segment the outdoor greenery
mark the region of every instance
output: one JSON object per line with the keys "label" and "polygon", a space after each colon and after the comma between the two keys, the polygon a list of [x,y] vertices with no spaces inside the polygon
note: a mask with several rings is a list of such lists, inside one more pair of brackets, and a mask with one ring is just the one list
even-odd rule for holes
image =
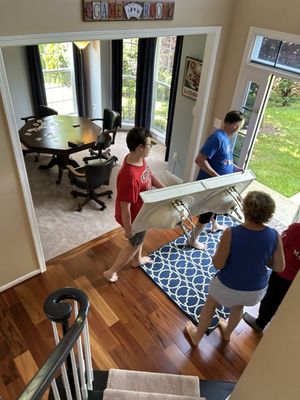
{"label": "outdoor greenery", "polygon": [[[287,197],[294,195],[300,191],[300,98],[298,91],[300,85],[291,81],[285,82],[287,79],[278,79],[275,83],[274,88],[264,115],[264,118],[257,137],[251,159],[248,167],[254,172],[259,182],[265,185]],[[286,96],[286,88],[295,87],[290,91],[288,96]]]}
{"label": "outdoor greenery", "polygon": [[[165,133],[167,123],[168,109],[170,92],[170,88],[172,77],[173,61],[176,43],[176,37],[172,36],[157,39],[157,59],[155,71],[153,90],[154,105],[152,125],[157,129]],[[122,112],[123,120],[130,122],[134,122],[135,112],[135,89],[137,69],[138,45],[138,39],[134,38],[123,40],[123,79],[122,102]]]}
{"label": "outdoor greenery", "polygon": [[51,43],[39,45],[39,49],[42,68],[44,75],[45,84],[52,86],[58,86],[71,87],[71,76],[70,67],[71,63],[69,55],[69,50],[68,43]]}

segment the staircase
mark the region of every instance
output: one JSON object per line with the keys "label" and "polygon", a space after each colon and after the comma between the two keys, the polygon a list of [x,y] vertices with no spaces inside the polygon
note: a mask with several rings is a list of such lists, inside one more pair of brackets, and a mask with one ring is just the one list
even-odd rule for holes
{"label": "staircase", "polygon": [[[230,382],[218,382],[201,380],[197,377],[147,372],[112,369],[108,371],[93,370],[87,319],[89,304],[88,298],[84,292],[76,288],[64,288],[56,291],[47,298],[44,304],[44,310],[52,325],[56,347],[46,362],[31,380],[23,392],[17,399],[22,400],[35,400],[47,398],[51,400],[158,400],[226,400],[233,389],[234,384]],[[71,326],[69,321],[74,321]]]}

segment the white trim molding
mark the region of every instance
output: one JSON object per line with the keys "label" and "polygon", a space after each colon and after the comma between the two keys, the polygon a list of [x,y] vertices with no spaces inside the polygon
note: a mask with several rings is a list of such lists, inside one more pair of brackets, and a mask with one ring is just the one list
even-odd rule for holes
{"label": "white trim molding", "polygon": [[46,272],[46,267],[45,260],[40,237],[30,189],[25,165],[20,143],[18,139],[18,134],[17,125],[13,109],[13,106],[10,94],[4,62],[1,48],[0,50],[0,90],[2,97],[11,139],[15,155],[15,158],[18,170],[27,211],[30,223],[32,235],[38,260],[39,267],[39,272]]}
{"label": "white trim molding", "polygon": [[0,293],[17,285],[23,282],[24,281],[29,279],[33,277],[34,276],[38,275],[40,272],[40,270],[35,270],[17,279],[6,284],[1,287],[0,288]]}

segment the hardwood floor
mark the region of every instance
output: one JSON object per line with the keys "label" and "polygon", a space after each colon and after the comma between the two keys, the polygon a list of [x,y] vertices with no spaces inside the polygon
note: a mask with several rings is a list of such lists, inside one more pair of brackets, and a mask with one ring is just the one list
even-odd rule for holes
{"label": "hardwood floor", "polygon": [[[183,331],[187,318],[140,269],[127,266],[120,272],[118,282],[114,284],[108,283],[102,276],[103,270],[108,269],[125,242],[122,231],[118,229],[48,262],[48,268],[46,272],[0,294],[0,398],[7,400],[15,400],[35,372],[44,362],[54,346],[51,324],[46,318],[43,311],[43,304],[48,295],[57,289],[67,286],[79,287],[86,292],[90,300],[89,325],[94,369],[108,369],[112,367],[138,370],[195,375],[205,379],[237,381],[261,338],[242,321],[234,332],[232,340],[226,347],[222,342],[218,328],[208,337],[204,337],[199,347],[192,348]],[[146,254],[177,237],[181,232],[174,230],[153,230],[147,233],[144,250]]]}

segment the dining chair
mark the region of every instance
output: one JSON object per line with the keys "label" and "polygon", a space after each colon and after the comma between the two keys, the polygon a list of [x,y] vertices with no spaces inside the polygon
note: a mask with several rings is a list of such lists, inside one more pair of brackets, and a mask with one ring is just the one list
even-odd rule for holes
{"label": "dining chair", "polygon": [[[58,115],[58,113],[56,110],[49,107],[45,105],[40,105],[38,109],[38,115],[33,115],[25,117],[21,117],[21,121],[22,119],[26,124],[29,120],[34,119],[43,118],[52,115]],[[32,153],[32,151],[28,149],[23,149],[22,151],[24,156],[29,153]],[[39,158],[39,153],[37,153],[34,161],[37,162],[38,162]]]}
{"label": "dining chair", "polygon": [[[91,121],[102,121],[102,128],[94,146],[89,150],[91,155],[82,159],[86,164],[90,160],[100,158],[109,159],[111,156],[110,146],[115,143],[115,137],[118,129],[121,125],[121,119],[120,114],[116,111],[109,109],[104,109],[103,118],[92,118]],[[115,158],[116,162],[117,160],[116,156]]]}
{"label": "dining chair", "polygon": [[91,200],[93,200],[101,206],[99,210],[101,211],[105,209],[106,205],[103,201],[99,200],[99,197],[106,196],[110,199],[113,193],[112,190],[108,190],[101,192],[96,192],[96,189],[98,189],[104,185],[108,186],[112,170],[115,163],[115,157],[112,157],[107,160],[99,159],[97,163],[87,164],[85,166],[76,168],[70,165],[66,166],[69,170],[69,175],[70,183],[85,191],[84,192],[75,190],[73,190],[69,193],[75,198],[79,197],[83,197],[87,198],[82,203],[77,206],[77,211],[82,211],[83,207]]}

